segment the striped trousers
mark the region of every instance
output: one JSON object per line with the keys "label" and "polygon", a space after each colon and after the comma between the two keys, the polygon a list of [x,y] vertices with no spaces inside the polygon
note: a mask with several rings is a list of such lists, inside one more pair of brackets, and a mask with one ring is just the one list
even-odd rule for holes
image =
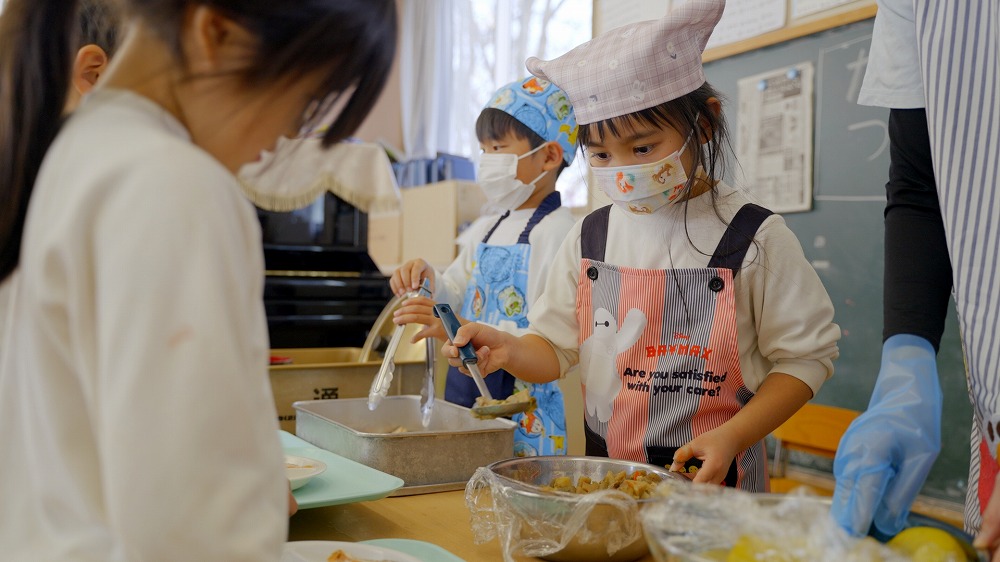
{"label": "striped trousers", "polygon": [[965,518],[967,530],[977,532],[981,523],[978,487],[981,443],[986,423],[1000,421],[1000,226],[1000,198],[998,176],[1000,169],[1000,0],[914,0],[916,29],[926,101],[927,118],[935,175],[953,271],[953,284],[975,418],[972,434],[972,458]]}

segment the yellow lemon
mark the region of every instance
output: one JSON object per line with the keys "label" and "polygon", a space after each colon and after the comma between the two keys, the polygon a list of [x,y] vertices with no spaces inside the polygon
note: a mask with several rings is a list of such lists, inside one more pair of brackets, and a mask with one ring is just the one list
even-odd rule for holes
{"label": "yellow lemon", "polygon": [[886,543],[891,547],[907,555],[915,562],[963,562],[967,560],[967,556],[960,543],[954,536],[943,530],[931,527],[922,527],[918,526],[906,529]]}

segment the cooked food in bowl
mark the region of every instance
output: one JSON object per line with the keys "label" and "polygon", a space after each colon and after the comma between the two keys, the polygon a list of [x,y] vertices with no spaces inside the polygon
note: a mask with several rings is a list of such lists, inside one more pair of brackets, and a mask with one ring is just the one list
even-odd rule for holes
{"label": "cooked food in bowl", "polygon": [[657,485],[663,480],[659,475],[642,470],[638,470],[628,474],[624,471],[615,472],[608,471],[603,478],[597,481],[588,476],[579,476],[575,485],[569,476],[559,476],[553,479],[549,485],[540,487],[545,491],[555,491],[582,494],[590,493],[599,490],[619,490],[637,499],[649,498]]}
{"label": "cooked food in bowl", "polygon": [[[471,512],[473,531],[478,543],[498,539],[506,556],[536,556],[547,560],[587,562],[623,562],[637,560],[649,553],[638,516],[648,499],[637,499],[626,491],[612,488],[598,489],[585,493],[576,493],[576,486],[581,482],[599,483],[607,478],[610,485],[623,472],[622,483],[641,471],[648,478],[672,479],[667,468],[628,461],[596,457],[545,456],[507,459],[476,470],[466,489],[466,502]],[[551,484],[555,483],[573,483],[573,493],[553,490]]]}

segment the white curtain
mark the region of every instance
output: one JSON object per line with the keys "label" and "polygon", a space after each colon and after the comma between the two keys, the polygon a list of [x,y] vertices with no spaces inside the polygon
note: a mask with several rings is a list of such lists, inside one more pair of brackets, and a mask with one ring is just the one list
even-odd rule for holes
{"label": "white curtain", "polygon": [[453,4],[464,4],[466,0],[405,0],[404,5],[400,61],[403,132],[404,150],[408,159],[429,158],[448,146],[448,132],[452,125],[448,108],[452,98],[446,86],[454,82],[454,71],[451,60],[453,29]]}
{"label": "white curtain", "polygon": [[[439,151],[477,159],[480,151],[473,124],[498,87],[528,75],[524,63],[527,57],[554,58],[591,38],[592,0],[405,0],[402,27],[401,79],[404,150],[408,159],[432,157]],[[560,177],[559,190],[578,204],[580,198],[571,192],[584,190],[581,171],[574,166]]]}
{"label": "white curtain", "polygon": [[494,92],[501,86],[528,75],[524,62],[530,55],[553,59],[590,38],[592,0],[454,0],[452,4],[458,17],[453,21],[457,38],[452,62],[458,76],[470,77],[456,94],[455,103],[449,105],[453,123],[468,123],[463,133],[453,133],[453,147],[467,155],[478,155],[478,143],[472,125]]}

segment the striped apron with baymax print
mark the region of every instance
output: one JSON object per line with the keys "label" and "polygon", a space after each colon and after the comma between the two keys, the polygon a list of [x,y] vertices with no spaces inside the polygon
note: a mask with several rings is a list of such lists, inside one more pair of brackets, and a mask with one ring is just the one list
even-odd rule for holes
{"label": "striped apron with baymax print", "polygon": [[[577,296],[577,313],[580,330],[580,365],[584,394],[587,454],[669,466],[676,450],[697,436],[714,429],[731,419],[754,395],[743,383],[739,357],[733,283],[758,227],[772,212],[751,203],[741,208],[726,231],[706,268],[650,270],[622,267],[604,262],[610,207],[601,208],[585,218],[581,238],[582,261]],[[725,478],[726,485],[756,492],[766,491],[769,487],[763,441],[738,454]]]}

